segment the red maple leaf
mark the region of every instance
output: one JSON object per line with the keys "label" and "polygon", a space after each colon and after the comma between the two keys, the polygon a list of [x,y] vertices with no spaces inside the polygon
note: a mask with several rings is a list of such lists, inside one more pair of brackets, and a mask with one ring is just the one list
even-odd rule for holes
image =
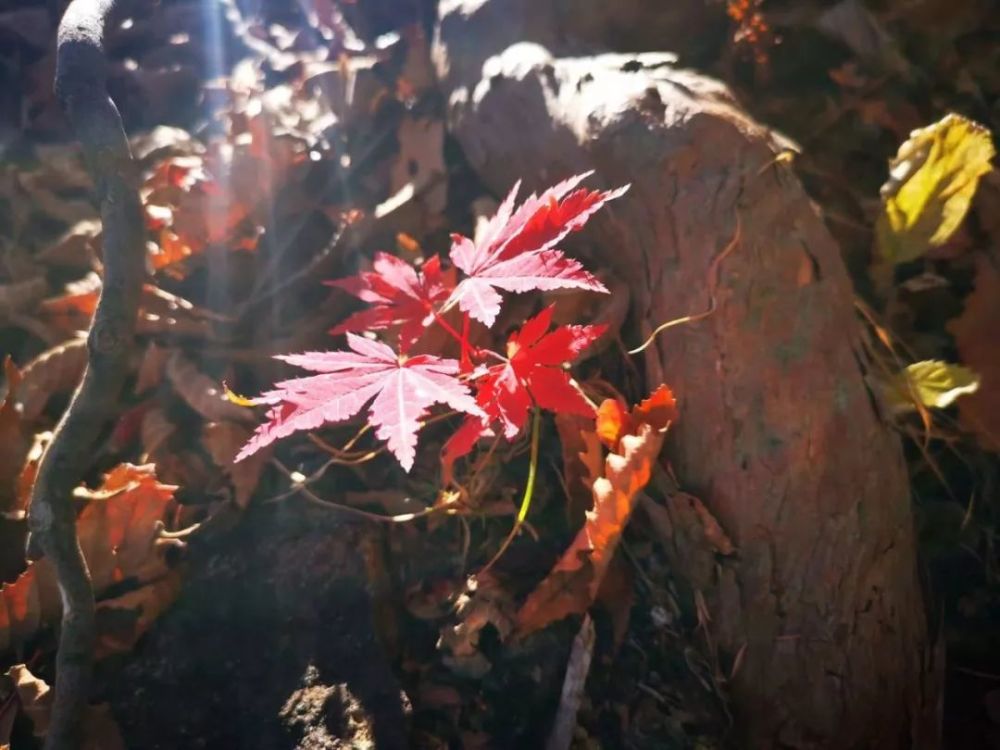
{"label": "red maple leaf", "polygon": [[435,305],[447,299],[455,285],[455,270],[442,271],[439,256],[434,256],[426,262],[420,272],[407,262],[392,255],[380,252],[375,257],[372,271],[325,283],[344,290],[373,306],[352,315],[329,332],[335,335],[349,331],[380,330],[399,325],[399,346],[404,351],[416,341],[434,318]]}
{"label": "red maple leaf", "polygon": [[575,188],[590,172],[567,179],[537,196],[533,194],[515,210],[514,202],[520,183],[514,187],[487,226],[478,244],[461,235],[454,235],[450,256],[454,265],[467,275],[452,292],[449,304],[458,304],[461,310],[488,326],[492,325],[500,311],[501,297],[497,289],[514,292],[576,288],[607,292],[606,288],[597,278],[585,271],[579,262],[568,257],[554,246],[572,231],[579,230],[593,214],[607,202],[623,194],[629,186],[610,191],[593,191]]}
{"label": "red maple leaf", "polygon": [[459,457],[469,452],[478,438],[487,432],[493,422],[499,422],[506,438],[511,440],[522,430],[532,405],[558,413],[594,417],[595,409],[571,382],[569,374],[561,365],[574,359],[607,329],[607,325],[562,326],[546,334],[552,320],[554,305],[550,305],[524,324],[520,331],[511,335],[507,344],[507,361],[489,368],[479,384],[476,400],[484,416],[470,416],[443,448],[446,469]]}
{"label": "red maple leaf", "polygon": [[479,416],[483,413],[469,393],[468,387],[458,379],[459,362],[430,355],[407,356],[398,354],[384,344],[349,333],[346,338],[351,351],[311,352],[295,355],[278,355],[277,359],[322,374],[282,381],[256,399],[253,403],[273,405],[264,422],[235,458],[239,461],[278,439],[297,431],[314,429],[326,423],[342,422],[354,416],[370,401],[369,422],[407,472],[413,465],[420,421],[430,406],[441,402],[456,410]]}

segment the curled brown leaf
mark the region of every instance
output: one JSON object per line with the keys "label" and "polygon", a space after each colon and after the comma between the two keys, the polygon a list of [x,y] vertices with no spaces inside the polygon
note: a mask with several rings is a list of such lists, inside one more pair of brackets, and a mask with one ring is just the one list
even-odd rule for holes
{"label": "curled brown leaf", "polygon": [[606,457],[603,476],[597,478],[592,485],[593,509],[588,512],[582,529],[549,574],[528,596],[517,615],[517,634],[524,636],[564,617],[585,612],[597,597],[603,580],[640,492],[650,480],[655,462],[661,450],[665,433],[673,418],[675,406],[672,394],[666,386],[661,386],[651,397],[632,410],[628,431],[618,437],[616,448]]}

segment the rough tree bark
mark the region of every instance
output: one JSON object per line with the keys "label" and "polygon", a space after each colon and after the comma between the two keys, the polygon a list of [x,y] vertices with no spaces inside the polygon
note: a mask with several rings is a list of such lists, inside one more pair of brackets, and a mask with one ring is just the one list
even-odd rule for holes
{"label": "rough tree bark", "polygon": [[138,178],[119,113],[105,90],[107,64],[103,48],[104,29],[115,8],[115,0],[73,0],[59,27],[56,80],[56,92],[83,148],[84,157],[100,198],[103,229],[103,290],[87,337],[88,367],[40,463],[32,493],[29,514],[28,558],[33,560],[44,554],[54,567],[63,604],[53,711],[45,743],[46,750],[70,750],[78,746],[79,723],[88,699],[93,653],[95,606],[89,573],[76,535],[76,514],[72,494],[91,459],[90,452],[117,400],[128,366],[144,269],[144,229],[138,191]]}
{"label": "rough tree bark", "polygon": [[[865,385],[851,286],[835,245],[791,170],[773,161],[778,148],[768,131],[741,114],[724,86],[694,73],[675,69],[666,53],[628,55],[593,52],[595,25],[569,15],[562,0],[441,0],[434,52],[451,128],[479,176],[500,195],[521,177],[534,189],[590,168],[605,187],[633,183],[629,194],[592,220],[590,234],[603,260],[628,282],[634,319],[646,334],[659,322],[706,309],[710,264],[740,225],[740,242],[721,264],[715,314],[693,325],[671,329],[643,354],[649,383],[668,382],[678,394],[682,415],[668,449],[681,483],[699,496],[740,548],[737,557],[709,564],[678,554],[679,573],[706,597],[724,666],[741,661],[731,688],[741,735],[749,747],[932,747],[937,744],[940,666],[929,637],[918,575],[907,478],[898,440],[881,418]],[[633,0],[667,25],[657,0]]]}

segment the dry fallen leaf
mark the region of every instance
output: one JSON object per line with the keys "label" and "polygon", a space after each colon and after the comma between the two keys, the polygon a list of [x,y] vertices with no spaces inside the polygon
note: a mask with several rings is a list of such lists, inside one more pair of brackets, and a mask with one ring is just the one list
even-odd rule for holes
{"label": "dry fallen leaf", "polygon": [[980,382],[979,377],[969,368],[936,360],[925,360],[911,364],[895,375],[884,384],[883,391],[886,404],[896,413],[903,413],[915,410],[921,406],[929,408],[946,408],[961,396],[974,393],[978,390]]}
{"label": "dry fallen leaf", "polygon": [[101,287],[100,275],[92,272],[81,279],[66,285],[64,295],[44,300],[39,304],[39,317],[67,337],[74,336],[79,332],[87,330],[96,307]]}
{"label": "dry fallen leaf", "polygon": [[[139,466],[121,464],[106,475],[101,487],[96,490],[81,488],[75,493],[88,501],[78,518],[77,527],[81,547],[90,570],[95,592],[98,596],[113,584],[129,580],[144,584],[167,575],[168,569],[157,542],[159,526],[173,500],[175,487],[157,482],[153,465]],[[58,618],[61,609],[58,591],[50,563],[44,558],[28,568],[15,582],[0,588],[0,653],[32,636],[41,626]]]}
{"label": "dry fallen leaf", "polygon": [[939,122],[913,132],[890,163],[890,178],[882,188],[883,209],[876,227],[877,240],[882,257],[891,263],[901,263],[920,257],[929,249],[944,244],[952,235],[966,215],[981,176],[990,171],[995,149],[988,129],[961,116],[949,114]]}
{"label": "dry fallen leaf", "polygon": [[517,615],[517,631],[519,635],[526,635],[564,617],[585,612],[597,597],[604,577],[625,527],[635,506],[638,494],[649,481],[667,429],[676,416],[675,400],[668,387],[660,386],[651,397],[634,408],[628,416],[630,429],[615,440],[613,451],[606,457],[604,475],[593,482],[593,510],[588,512],[583,528],[548,575],[527,598]]}
{"label": "dry fallen leaf", "polygon": [[621,646],[627,633],[635,598],[635,578],[632,566],[626,558],[621,555],[614,555],[600,584],[595,601],[596,606],[606,612],[612,627],[612,645],[615,652]]}
{"label": "dry fallen leaf", "polygon": [[[137,329],[139,335],[164,334],[178,336],[207,337],[211,332],[212,319],[218,319],[222,317],[197,307],[185,299],[167,292],[152,284],[144,284]],[[38,315],[41,321],[68,338],[88,329],[97,304],[102,284],[101,277],[94,272],[81,279],[67,285],[63,295],[40,301]]]}
{"label": "dry fallen leaf", "polygon": [[603,459],[600,441],[595,430],[594,419],[572,414],[556,413],[555,422],[559,436],[562,452],[563,480],[567,494],[567,518],[575,525],[583,522],[586,511],[592,504],[591,487],[594,480],[602,473]]}
{"label": "dry fallen leaf", "polygon": [[617,445],[623,435],[627,433],[630,427],[630,417],[627,406],[624,402],[618,399],[607,399],[599,405],[596,420],[596,435],[605,446],[612,449]]}
{"label": "dry fallen leaf", "polygon": [[103,600],[97,604],[98,640],[95,650],[95,657],[100,659],[112,654],[130,651],[156,620],[174,603],[181,591],[181,577],[179,571],[171,570],[162,577],[148,584],[112,599]]}
{"label": "dry fallen leaf", "polygon": [[101,221],[94,219],[86,219],[75,224],[54,243],[35,255],[37,260],[48,265],[57,266],[63,269],[72,269],[82,272],[90,271],[95,265],[102,232]]}
{"label": "dry fallen leaf", "polygon": [[229,478],[233,486],[235,503],[241,508],[247,507],[259,481],[261,473],[268,462],[272,451],[266,450],[257,453],[238,463],[233,461],[242,446],[249,440],[253,433],[253,429],[244,424],[226,421],[206,423],[203,429],[202,441],[213,461]]}
{"label": "dry fallen leaf", "polygon": [[[17,694],[21,708],[25,714],[33,722],[33,732],[36,737],[42,738],[46,736],[51,716],[54,695],[49,685],[32,674],[23,663],[11,667],[5,676],[10,679]],[[107,704],[87,705],[84,711],[80,731],[80,750],[125,750],[125,742]]]}
{"label": "dry fallen leaf", "polygon": [[465,590],[456,603],[456,614],[459,619],[458,624],[447,624],[442,628],[438,642],[438,649],[444,652],[443,661],[454,671],[473,678],[483,677],[493,665],[479,649],[479,638],[484,627],[491,625],[495,627],[502,641],[511,634],[514,623],[514,608],[509,594],[494,577],[487,574],[477,578],[473,577],[468,579]]}
{"label": "dry fallen leaf", "polygon": [[[135,465],[123,463],[105,475],[101,488],[95,491],[86,491],[85,496],[92,498],[78,517],[78,533],[81,545],[90,567],[95,590],[99,591],[112,583],[133,579],[141,582],[151,580],[166,573],[165,563],[155,544],[158,534],[157,523],[164,519],[178,487],[158,482],[154,465]],[[106,552],[111,563],[109,568],[102,569],[89,561],[101,559]]]}
{"label": "dry fallen leaf", "polygon": [[169,228],[164,227],[160,231],[158,241],[151,249],[150,258],[154,269],[161,270],[187,259],[194,254],[194,249]]}

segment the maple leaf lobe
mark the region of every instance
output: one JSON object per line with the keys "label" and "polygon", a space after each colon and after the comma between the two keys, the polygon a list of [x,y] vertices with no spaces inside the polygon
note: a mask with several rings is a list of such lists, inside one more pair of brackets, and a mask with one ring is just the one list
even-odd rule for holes
{"label": "maple leaf lobe", "polygon": [[499,290],[516,293],[531,291],[575,288],[607,293],[607,288],[578,262],[554,247],[571,232],[581,229],[592,215],[607,202],[621,196],[628,186],[611,191],[595,191],[575,188],[590,172],[568,179],[537,196],[532,194],[515,210],[514,201],[519,184],[515,186],[483,231],[478,244],[461,235],[454,235],[450,257],[455,266],[467,274],[450,295],[449,304],[458,304],[461,310],[489,327],[495,322],[502,300]]}

